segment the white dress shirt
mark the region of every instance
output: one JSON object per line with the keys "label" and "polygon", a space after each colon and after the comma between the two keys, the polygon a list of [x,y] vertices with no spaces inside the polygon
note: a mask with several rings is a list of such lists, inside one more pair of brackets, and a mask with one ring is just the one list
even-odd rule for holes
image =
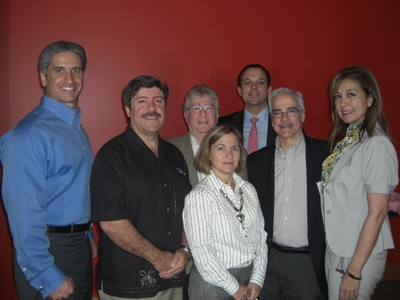
{"label": "white dress shirt", "polygon": [[[199,146],[200,146],[192,135],[191,133],[190,135],[190,139],[192,147],[194,157],[196,157],[197,151],[198,153]],[[199,182],[205,178],[206,176],[206,174],[202,173],[197,171],[197,175],[198,179]]]}
{"label": "white dress shirt", "polygon": [[[264,230],[264,221],[255,189],[249,182],[243,180],[235,172],[233,178],[236,184],[234,192],[231,187],[225,184],[211,171],[211,174],[194,187],[190,193],[186,196],[183,217],[185,233],[194,258],[194,262],[200,274],[205,281],[222,288],[231,295],[237,291],[239,284],[235,278],[226,270],[230,268],[239,268],[249,266],[253,261],[253,269],[250,281],[262,287],[267,267],[267,251],[266,238],[267,234]],[[244,201],[242,212],[245,217],[243,226],[237,218],[238,214],[221,194],[220,189],[226,194],[236,207],[240,207],[239,189],[242,189]]]}

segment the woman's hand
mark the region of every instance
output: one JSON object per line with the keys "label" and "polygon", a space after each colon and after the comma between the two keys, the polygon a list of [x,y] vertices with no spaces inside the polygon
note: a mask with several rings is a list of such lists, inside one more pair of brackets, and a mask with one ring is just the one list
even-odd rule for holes
{"label": "woman's hand", "polygon": [[239,287],[237,291],[232,295],[235,300],[247,300],[247,296],[248,298],[250,295],[250,291],[247,287],[243,285],[239,285]]}
{"label": "woman's hand", "polygon": [[246,298],[248,299],[246,300],[254,300],[258,297],[261,287],[258,285],[254,283],[250,282],[247,286],[250,292],[250,296]]}
{"label": "woman's hand", "polygon": [[341,283],[339,295],[339,299],[337,300],[354,300],[358,298],[360,284],[360,280],[358,280],[352,279],[346,272],[343,277]]}

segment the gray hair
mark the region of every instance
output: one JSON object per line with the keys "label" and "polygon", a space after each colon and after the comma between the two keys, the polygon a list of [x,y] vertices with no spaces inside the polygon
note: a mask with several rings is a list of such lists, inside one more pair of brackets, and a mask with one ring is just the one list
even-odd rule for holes
{"label": "gray hair", "polygon": [[278,96],[282,94],[292,95],[296,98],[299,111],[300,110],[305,110],[303,98],[302,94],[298,91],[294,91],[284,87],[280,87],[271,92],[268,96],[269,113],[271,114],[272,112],[272,103],[274,99]]}
{"label": "gray hair", "polygon": [[87,60],[85,51],[83,47],[76,43],[72,42],[59,41],[50,44],[43,49],[40,55],[39,60],[38,66],[39,68],[39,72],[43,73],[43,74],[47,75],[47,71],[51,61],[53,55],[63,52],[71,52],[76,54],[80,57],[82,65],[82,70],[85,71],[86,69]]}
{"label": "gray hair", "polygon": [[186,95],[183,107],[183,113],[185,114],[189,108],[188,106],[189,104],[194,98],[208,96],[213,100],[217,115],[219,112],[219,101],[217,96],[214,90],[210,87],[204,84],[200,84],[193,87],[192,87]]}

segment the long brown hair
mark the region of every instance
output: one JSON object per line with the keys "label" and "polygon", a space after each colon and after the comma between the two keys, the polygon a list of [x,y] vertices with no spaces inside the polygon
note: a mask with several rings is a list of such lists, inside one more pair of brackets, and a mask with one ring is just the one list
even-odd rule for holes
{"label": "long brown hair", "polygon": [[[367,110],[364,123],[361,128],[362,134],[365,130],[369,137],[373,136],[375,126],[378,123],[383,131],[389,136],[388,123],[383,114],[383,107],[382,100],[378,84],[372,73],[367,69],[361,66],[353,66],[342,70],[333,77],[330,84],[330,93],[332,116],[334,124],[334,127],[329,138],[329,142],[331,150],[332,151],[336,144],[338,142],[344,138],[347,129],[349,125],[343,122],[336,111],[335,102],[335,95],[340,85],[345,79],[349,79],[359,83],[361,87],[367,95],[371,95],[373,99],[372,105]],[[360,138],[363,136],[360,133]]]}

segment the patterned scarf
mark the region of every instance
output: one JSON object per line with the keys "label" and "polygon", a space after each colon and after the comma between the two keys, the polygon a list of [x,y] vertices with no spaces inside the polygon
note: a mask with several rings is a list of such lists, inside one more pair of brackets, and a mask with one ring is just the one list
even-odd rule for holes
{"label": "patterned scarf", "polygon": [[361,127],[365,120],[363,120],[353,126],[349,126],[347,129],[346,134],[343,140],[339,141],[336,145],[331,155],[326,158],[322,165],[322,172],[321,179],[323,183],[327,182],[332,171],[334,167],[341,157],[347,150],[354,141],[359,138]]}

